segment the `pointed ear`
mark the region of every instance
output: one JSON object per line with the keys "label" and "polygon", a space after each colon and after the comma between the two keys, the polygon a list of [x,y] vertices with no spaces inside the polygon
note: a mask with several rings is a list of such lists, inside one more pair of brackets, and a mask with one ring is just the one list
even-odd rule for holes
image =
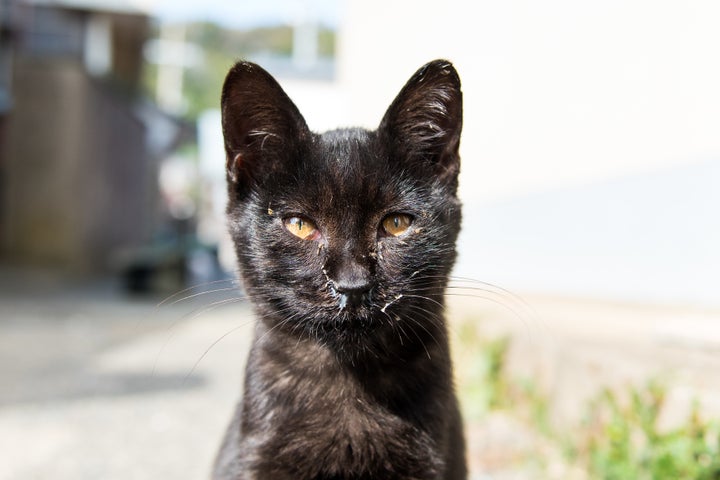
{"label": "pointed ear", "polygon": [[419,164],[425,168],[430,167],[437,178],[456,187],[460,161],[458,152],[462,125],[462,95],[459,76],[451,63],[445,60],[435,60],[420,68],[405,85],[388,109],[377,131],[391,146],[391,153],[401,161],[409,162],[413,166]]}
{"label": "pointed ear", "polygon": [[239,62],[232,67],[225,80],[221,96],[222,124],[226,154],[226,165],[228,181],[243,186],[249,181],[280,167],[284,161],[288,161],[310,134],[305,121],[297,108],[273,77],[259,66],[249,62]]}

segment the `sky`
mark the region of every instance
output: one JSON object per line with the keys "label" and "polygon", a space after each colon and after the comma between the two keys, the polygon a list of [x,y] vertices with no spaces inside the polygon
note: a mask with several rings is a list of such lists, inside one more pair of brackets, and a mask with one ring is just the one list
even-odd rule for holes
{"label": "sky", "polygon": [[150,12],[161,20],[171,21],[190,20],[210,20],[229,27],[242,28],[283,23],[291,23],[308,19],[317,19],[322,23],[328,26],[336,26],[339,21],[340,12],[343,1],[333,0],[239,0],[233,1],[219,0],[132,0],[130,1],[143,10]]}

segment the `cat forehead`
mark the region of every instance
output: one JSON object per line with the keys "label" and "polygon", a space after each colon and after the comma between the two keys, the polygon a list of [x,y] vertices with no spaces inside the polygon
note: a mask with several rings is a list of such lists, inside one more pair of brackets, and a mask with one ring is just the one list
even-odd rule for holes
{"label": "cat forehead", "polygon": [[348,214],[361,213],[354,210],[360,207],[365,211],[376,209],[385,209],[390,204],[395,204],[402,197],[401,192],[408,189],[399,187],[406,183],[401,172],[396,172],[383,147],[377,139],[376,132],[355,128],[334,130],[321,134],[315,134],[295,162],[286,163],[285,181],[273,182],[268,192],[276,201],[282,200],[289,208],[297,208],[318,215],[335,215],[338,207]]}
{"label": "cat forehead", "polygon": [[307,158],[303,159],[304,169],[310,170],[311,176],[315,178],[322,178],[326,181],[341,184],[355,184],[362,183],[362,179],[376,178],[385,174],[389,166],[383,150],[377,139],[375,132],[356,128],[352,129],[341,129],[329,131],[317,136]]}
{"label": "cat forehead", "polygon": [[380,152],[373,151],[378,148],[375,141],[375,133],[364,129],[356,128],[346,128],[328,131],[320,135],[317,144],[318,154],[322,156],[327,156],[328,160],[341,161],[352,160],[370,154],[376,155]]}

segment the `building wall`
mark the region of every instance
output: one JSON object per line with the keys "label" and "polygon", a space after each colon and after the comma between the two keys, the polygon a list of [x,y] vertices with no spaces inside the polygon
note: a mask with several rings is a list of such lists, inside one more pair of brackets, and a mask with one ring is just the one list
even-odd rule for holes
{"label": "building wall", "polygon": [[461,190],[466,199],[490,200],[702,161],[720,152],[720,63],[714,60],[720,40],[720,4],[711,0],[687,2],[658,2],[651,0],[576,2],[570,0],[481,2],[449,0],[441,4],[427,0],[347,0],[338,47],[338,73],[341,88],[347,92],[348,104],[346,114],[353,122],[374,127],[403,82],[422,64],[438,56],[454,61],[462,77],[465,100],[465,122],[462,149],[464,163]]}
{"label": "building wall", "polygon": [[74,62],[31,59],[16,64],[14,97],[18,106],[9,118],[5,149],[5,217],[2,234],[5,254],[10,260],[58,265],[83,270],[96,270],[106,267],[114,250],[123,246],[136,245],[147,238],[150,218],[154,213],[151,185],[153,170],[145,149],[144,127],[134,116],[130,107],[89,77]]}
{"label": "building wall", "polygon": [[117,253],[148,242],[157,213],[157,167],[148,145],[148,127],[136,112],[143,61],[142,48],[149,29],[148,17],[132,13],[66,8],[60,5],[37,5],[20,3],[10,17],[14,33],[11,91],[12,107],[4,117],[4,135],[0,142],[0,208],[0,255],[3,261],[56,266],[79,271],[102,271],[112,265]]}
{"label": "building wall", "polygon": [[78,217],[74,211],[73,196],[78,194],[75,176],[79,154],[78,129],[82,115],[82,75],[68,64],[34,64],[21,65],[17,63],[15,69],[14,94],[15,104],[25,108],[15,108],[8,119],[5,153],[5,217],[3,233],[6,254],[13,260],[32,258],[38,261],[57,263],[72,255],[73,246],[79,243],[81,231],[78,227]]}

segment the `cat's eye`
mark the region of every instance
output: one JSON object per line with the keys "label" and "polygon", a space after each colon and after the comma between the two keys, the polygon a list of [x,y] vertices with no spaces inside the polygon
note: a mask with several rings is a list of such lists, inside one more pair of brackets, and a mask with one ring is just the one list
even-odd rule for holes
{"label": "cat's eye", "polygon": [[385,217],[381,223],[382,229],[387,234],[397,237],[405,233],[409,228],[412,223],[412,218],[409,214],[391,214]]}
{"label": "cat's eye", "polygon": [[302,217],[291,217],[284,220],[284,225],[287,230],[295,236],[304,240],[314,240],[319,234],[316,225],[311,221]]}

